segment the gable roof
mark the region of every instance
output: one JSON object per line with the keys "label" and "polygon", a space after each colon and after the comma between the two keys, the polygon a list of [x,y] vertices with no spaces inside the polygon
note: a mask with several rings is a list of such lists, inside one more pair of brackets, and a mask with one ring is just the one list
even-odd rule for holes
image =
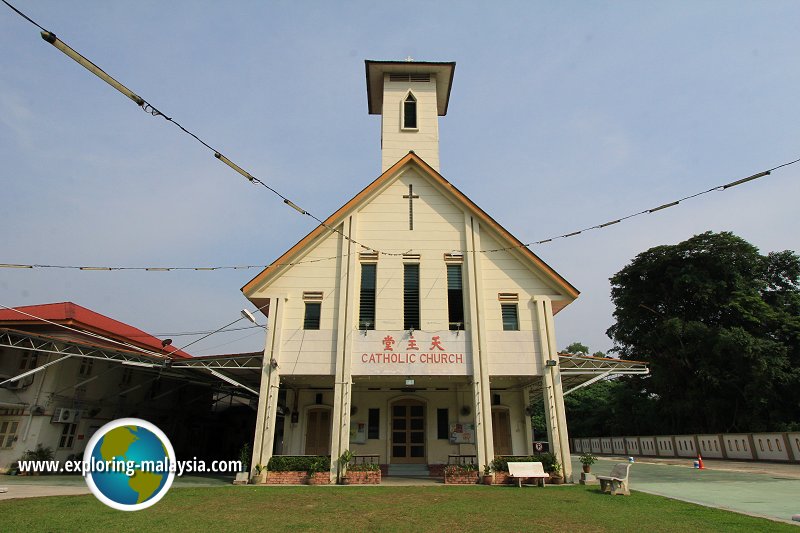
{"label": "gable roof", "polygon": [[[175,358],[191,358],[191,355],[181,350],[174,351],[170,348],[163,347],[161,340],[139,329],[108,317],[71,302],[55,303],[17,307],[13,309],[0,309],[0,325],[5,326],[13,325],[18,327],[45,329],[54,327],[40,319],[44,319],[54,323],[68,326],[72,328],[102,335],[116,341],[123,342]],[[78,335],[77,333],[59,328],[59,336],[66,338]],[[112,343],[107,343],[111,346],[118,347]],[[95,339],[95,343],[103,341]]]}
{"label": "gable roof", "polygon": [[[313,230],[244,286],[241,290],[246,297],[261,283],[266,280],[284,264],[290,262],[297,254],[303,250],[331,227],[336,227],[372,193],[394,177],[405,166],[413,165],[450,193],[470,211],[495,232],[501,239],[506,241],[509,246],[516,247],[522,255],[536,266],[564,293],[573,299],[578,298],[579,291],[515,237],[434,169],[412,151],[388,169],[344,205],[326,219],[324,223]],[[559,302],[553,301],[554,314],[571,302]]]}

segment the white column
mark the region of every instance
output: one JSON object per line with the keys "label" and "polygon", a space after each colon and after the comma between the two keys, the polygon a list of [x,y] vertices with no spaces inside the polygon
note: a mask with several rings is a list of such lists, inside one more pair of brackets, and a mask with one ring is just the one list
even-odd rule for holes
{"label": "white column", "polygon": [[531,387],[526,385],[521,392],[522,398],[522,406],[524,422],[525,440],[525,453],[530,456],[534,453],[532,440],[533,434],[533,429],[531,420],[531,416],[528,415],[527,408],[529,407],[531,399]]}
{"label": "white column", "polygon": [[[279,365],[283,310],[286,301],[285,297],[272,297],[270,300],[267,332],[262,367],[262,374],[259,395],[259,400],[253,449],[253,458],[251,464],[251,471],[258,462],[266,467],[272,455],[277,411],[278,392],[280,383]],[[272,361],[277,362],[278,366],[273,367]]]}
{"label": "white column", "polygon": [[[572,474],[568,434],[565,413],[559,363],[555,339],[551,299],[547,296],[533,296],[536,312],[536,330],[540,346],[540,362],[542,366],[543,378],[543,392],[549,444],[551,450],[561,464],[564,477],[567,482],[572,482]],[[548,367],[547,361],[555,362]]]}
{"label": "white column", "polygon": [[[330,480],[335,482],[338,469],[337,458],[350,447],[349,440],[350,412],[352,401],[352,384],[351,364],[352,338],[354,327],[355,306],[356,264],[358,249],[351,241],[342,237],[340,241],[341,261],[339,268],[338,314],[337,333],[337,351],[331,438],[331,459]],[[356,233],[356,216],[354,213],[341,227],[341,231],[353,239]]]}
{"label": "white column", "polygon": [[469,331],[472,351],[472,390],[475,415],[477,459],[480,467],[490,463],[494,459],[489,375],[484,313],[483,285],[481,272],[480,235],[480,224],[467,214],[465,221],[468,252],[465,256],[467,301]]}

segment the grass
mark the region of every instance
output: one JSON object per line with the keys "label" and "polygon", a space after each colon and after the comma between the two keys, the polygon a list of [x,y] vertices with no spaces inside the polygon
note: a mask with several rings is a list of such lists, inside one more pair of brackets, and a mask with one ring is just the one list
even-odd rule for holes
{"label": "grass", "polygon": [[0,531],[88,531],[143,532],[159,530],[172,531],[278,531],[286,530],[337,531],[367,530],[374,531],[510,531],[545,530],[552,531],[727,531],[800,531],[795,526],[691,504],[634,491],[630,497],[602,495],[596,487],[577,486],[534,488],[468,486],[402,487],[254,487],[250,486],[234,487],[173,488],[159,503],[143,511],[126,513],[108,508],[90,495],[22,499],[0,501]]}

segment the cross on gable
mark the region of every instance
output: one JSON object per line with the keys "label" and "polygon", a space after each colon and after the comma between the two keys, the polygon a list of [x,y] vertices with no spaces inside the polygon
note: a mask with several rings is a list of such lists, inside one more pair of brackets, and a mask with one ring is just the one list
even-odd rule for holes
{"label": "cross on gable", "polygon": [[406,197],[409,201],[409,230],[413,230],[413,200],[419,198],[419,196],[413,193],[413,184],[408,184],[409,190],[408,194],[403,196],[404,200]]}

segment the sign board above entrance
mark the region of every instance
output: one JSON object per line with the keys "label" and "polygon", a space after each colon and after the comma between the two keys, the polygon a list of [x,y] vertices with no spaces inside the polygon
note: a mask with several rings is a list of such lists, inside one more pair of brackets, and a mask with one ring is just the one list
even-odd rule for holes
{"label": "sign board above entrance", "polygon": [[405,331],[357,331],[354,335],[351,371],[353,375],[468,375],[472,373],[471,351],[468,346],[467,335],[462,331],[458,332],[452,331],[428,332],[416,331],[412,333]]}

